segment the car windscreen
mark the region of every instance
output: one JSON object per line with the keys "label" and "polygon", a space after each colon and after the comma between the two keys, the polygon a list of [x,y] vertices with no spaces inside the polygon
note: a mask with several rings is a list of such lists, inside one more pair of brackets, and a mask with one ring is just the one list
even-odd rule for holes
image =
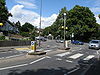
{"label": "car windscreen", "polygon": [[99,43],[99,41],[91,41],[91,43]]}

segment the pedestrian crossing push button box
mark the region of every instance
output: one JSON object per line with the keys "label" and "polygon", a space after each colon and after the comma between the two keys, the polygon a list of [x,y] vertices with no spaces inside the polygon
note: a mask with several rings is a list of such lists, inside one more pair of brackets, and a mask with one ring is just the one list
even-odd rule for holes
{"label": "pedestrian crossing push button box", "polygon": [[35,51],[34,52],[36,51],[36,41],[31,41],[31,49]]}

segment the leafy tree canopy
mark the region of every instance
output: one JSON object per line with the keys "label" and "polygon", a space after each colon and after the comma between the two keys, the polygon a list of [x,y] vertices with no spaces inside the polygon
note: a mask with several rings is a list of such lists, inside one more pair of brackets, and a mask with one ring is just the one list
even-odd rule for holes
{"label": "leafy tree canopy", "polygon": [[20,27],[20,23],[19,20],[16,24],[18,28],[19,26],[20,34],[21,35],[25,37],[30,37],[31,40],[35,40],[35,37],[38,35],[36,31],[37,31],[37,28],[35,27],[31,24],[27,22],[23,25],[21,26]]}
{"label": "leafy tree canopy", "polygon": [[9,19],[7,18],[10,16],[12,16],[11,13],[8,12],[8,9],[7,9],[5,0],[0,0],[0,22],[6,23],[4,22]]}
{"label": "leafy tree canopy", "polygon": [[98,16],[100,19],[100,14]]}
{"label": "leafy tree canopy", "polygon": [[29,32],[33,30],[34,28],[35,27],[31,24],[27,22],[23,25],[22,24],[21,31],[24,32]]}
{"label": "leafy tree canopy", "polygon": [[68,39],[73,32],[75,37],[74,38],[74,39],[81,40],[86,41],[84,40],[89,40],[90,38],[95,36],[95,34],[98,30],[98,26],[97,28],[98,24],[96,22],[96,18],[94,16],[93,12],[91,12],[91,11],[88,7],[84,7],[82,6],[76,5],[74,8],[68,11],[67,12],[66,7],[62,8],[61,11],[60,11],[58,16],[56,20],[53,24],[53,25],[50,26],[44,29],[44,33],[45,35],[49,34],[46,32],[50,32],[54,37],[57,37],[59,34],[62,38],[63,36],[63,32],[65,31],[61,28],[64,24],[64,15],[62,14],[66,13],[66,27],[68,27],[68,33],[67,31],[66,36]]}

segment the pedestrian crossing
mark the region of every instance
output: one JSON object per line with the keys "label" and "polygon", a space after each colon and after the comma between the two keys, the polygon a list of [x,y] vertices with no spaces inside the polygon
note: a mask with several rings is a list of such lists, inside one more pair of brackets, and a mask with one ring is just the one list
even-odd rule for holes
{"label": "pedestrian crossing", "polygon": [[94,56],[95,55],[90,55],[85,58],[82,60],[89,60],[93,58]]}
{"label": "pedestrian crossing", "polygon": [[85,54],[78,53],[76,54],[75,54],[67,58],[69,58],[76,59],[84,55]]}
{"label": "pedestrian crossing", "polygon": [[91,55],[87,55],[82,53],[76,53],[72,54],[69,52],[65,52],[67,53],[62,53],[54,55],[61,58],[61,56],[63,60],[63,57],[66,58],[66,62],[68,62],[72,63],[73,61],[78,59],[81,58],[84,60],[89,60],[95,57],[95,55],[89,54]]}
{"label": "pedestrian crossing", "polygon": [[67,52],[63,53],[55,55],[56,56],[60,56],[61,57],[71,54],[70,52]]}

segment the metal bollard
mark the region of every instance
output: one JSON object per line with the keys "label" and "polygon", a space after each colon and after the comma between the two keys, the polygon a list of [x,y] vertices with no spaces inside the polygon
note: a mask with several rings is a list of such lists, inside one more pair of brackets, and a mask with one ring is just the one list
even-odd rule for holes
{"label": "metal bollard", "polygon": [[65,47],[68,48],[68,41],[65,41]]}

